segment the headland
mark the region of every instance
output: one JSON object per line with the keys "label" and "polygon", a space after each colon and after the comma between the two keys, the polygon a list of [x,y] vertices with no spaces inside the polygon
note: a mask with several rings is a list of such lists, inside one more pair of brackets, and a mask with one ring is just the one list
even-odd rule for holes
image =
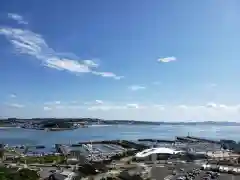
{"label": "headland", "polygon": [[234,122],[216,122],[212,121],[196,122],[161,122],[145,121],[123,120],[105,120],[96,118],[39,118],[23,119],[13,118],[9,118],[7,119],[0,119],[0,127],[18,127],[30,129],[43,130],[57,131],[62,130],[73,130],[77,128],[83,127],[84,128],[93,125],[194,125],[192,126],[199,125],[211,125],[232,126],[239,126],[240,124],[240,123]]}

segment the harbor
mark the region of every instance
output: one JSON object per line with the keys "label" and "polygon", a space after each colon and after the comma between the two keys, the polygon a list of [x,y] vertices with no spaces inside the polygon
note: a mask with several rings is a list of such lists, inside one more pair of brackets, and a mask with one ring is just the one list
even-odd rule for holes
{"label": "harbor", "polygon": [[188,136],[186,137],[176,137],[172,140],[148,139],[129,140],[89,141],[80,142],[73,144],[53,144],[51,148],[43,145],[26,145],[10,146],[5,143],[4,147],[17,154],[24,156],[36,156],[53,155],[60,154],[64,156],[70,156],[73,158],[77,158],[78,155],[85,156],[88,161],[96,161],[107,160],[111,159],[111,157],[129,152],[135,153],[144,149],[151,148],[167,148],[174,149],[178,151],[181,151],[204,155],[214,158],[214,157],[222,159],[230,157],[234,158],[238,157],[238,152],[234,153],[235,149],[224,149],[224,147],[230,145],[221,143],[221,140],[217,141],[206,139],[199,139],[196,141],[192,141],[191,138],[195,139],[197,138]]}
{"label": "harbor", "polygon": [[[210,128],[206,131],[211,138],[199,136],[195,126],[191,126],[191,130],[186,137],[186,130],[190,127],[184,127],[164,126],[139,126],[113,125],[111,126],[90,126],[87,128],[81,128],[71,131],[41,131],[32,129],[10,128],[6,131],[1,131],[1,133],[9,138],[5,139],[1,139],[5,149],[4,163],[9,166],[25,167],[26,166],[33,169],[39,168],[38,172],[44,177],[48,177],[52,175],[50,171],[59,172],[60,167],[61,172],[70,171],[79,172],[83,175],[83,179],[91,176],[99,180],[104,177],[111,176],[108,172],[117,173],[114,177],[122,175],[123,172],[128,171],[136,173],[138,168],[144,166],[140,173],[144,176],[151,174],[150,168],[157,166],[157,172],[161,172],[161,176],[159,173],[154,174],[159,177],[176,177],[167,169],[173,166],[176,170],[178,174],[175,179],[182,174],[180,170],[183,167],[186,171],[192,167],[202,168],[206,167],[204,171],[211,171],[209,165],[217,167],[218,171],[224,170],[223,175],[227,180],[225,167],[229,167],[229,173],[237,173],[239,165],[238,160],[240,155],[232,148],[239,144],[229,138],[228,133],[217,138],[213,136]],[[224,131],[228,130],[232,130],[236,127],[225,127]],[[152,153],[157,155],[152,157]],[[147,151],[149,153],[143,154]]]}
{"label": "harbor", "polygon": [[[231,174],[235,176],[240,175],[240,154],[230,149],[224,149],[221,140],[215,141],[215,140],[185,136],[177,137],[171,140],[157,139],[120,140],[88,141],[80,142],[73,144],[56,144],[50,149],[42,145],[33,146],[23,145],[15,146],[1,145],[5,149],[4,164],[13,166],[13,162],[26,164],[30,167],[35,168],[40,168],[39,172],[42,173],[43,169],[52,169],[56,166],[66,170],[74,167],[86,177],[93,176],[97,179],[104,174],[105,177],[110,175],[106,173],[115,169],[119,177],[125,176],[123,172],[135,172],[139,171],[139,167],[143,168],[140,173],[143,176],[149,173],[157,177],[171,177],[176,179],[178,177],[185,177],[181,171],[182,168],[186,171],[192,172],[191,168],[195,167],[203,177],[205,172],[214,170],[223,173],[223,177],[228,178],[224,173]],[[153,166],[158,169],[155,173],[146,169]],[[173,174],[173,171],[168,169],[173,167],[176,174]],[[229,140],[225,140],[225,142],[232,142]],[[198,139],[195,141],[190,139]],[[159,175],[159,171],[163,172]],[[152,159],[154,154],[155,159]]]}

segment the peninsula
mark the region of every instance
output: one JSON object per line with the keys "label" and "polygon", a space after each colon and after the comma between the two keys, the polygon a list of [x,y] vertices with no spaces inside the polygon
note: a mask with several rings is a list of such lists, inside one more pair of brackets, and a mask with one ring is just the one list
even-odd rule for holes
{"label": "peninsula", "polygon": [[0,127],[18,127],[31,129],[44,130],[50,130],[54,131],[65,130],[72,130],[81,127],[87,127],[93,125],[211,125],[232,126],[239,126],[240,124],[240,123],[234,122],[227,122],[229,121],[221,122],[210,121],[196,122],[166,122],[162,121],[158,122],[150,121],[146,121],[124,120],[107,120],[95,118],[36,118],[26,119],[12,118],[8,118],[6,119],[0,119]]}

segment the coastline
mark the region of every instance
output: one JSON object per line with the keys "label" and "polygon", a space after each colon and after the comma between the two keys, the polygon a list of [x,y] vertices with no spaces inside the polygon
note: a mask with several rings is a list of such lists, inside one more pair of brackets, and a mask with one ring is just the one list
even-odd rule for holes
{"label": "coastline", "polygon": [[89,127],[101,127],[112,126],[114,125],[110,125],[100,124],[91,124],[93,125],[89,125]]}

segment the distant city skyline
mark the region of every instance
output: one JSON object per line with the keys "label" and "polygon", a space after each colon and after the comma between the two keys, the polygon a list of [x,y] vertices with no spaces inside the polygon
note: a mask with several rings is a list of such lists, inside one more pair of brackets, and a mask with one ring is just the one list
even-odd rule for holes
{"label": "distant city skyline", "polygon": [[239,47],[240,43],[240,14],[238,9],[240,2],[236,0],[230,1],[182,1],[140,1],[136,0],[126,1],[113,1],[109,0],[97,1],[80,1],[74,0],[70,2],[34,1],[27,0],[23,2],[11,0],[2,0],[0,9],[0,117],[16,117],[23,118],[48,117],[65,118],[86,117],[95,118],[125,120],[164,121],[233,121],[240,122],[240,86],[238,82],[240,61],[238,59],[240,55]]}

